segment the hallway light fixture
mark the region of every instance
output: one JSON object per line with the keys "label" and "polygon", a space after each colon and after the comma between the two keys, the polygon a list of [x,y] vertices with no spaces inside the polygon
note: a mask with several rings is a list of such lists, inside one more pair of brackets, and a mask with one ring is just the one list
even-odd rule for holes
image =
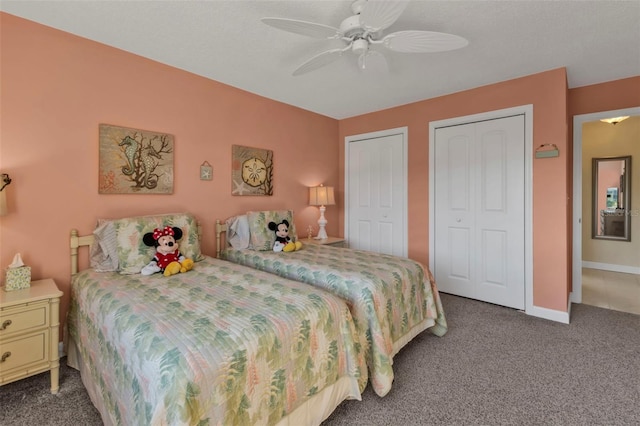
{"label": "hallway light fixture", "polygon": [[617,117],[602,119],[599,121],[614,125],[627,119],[630,116],[619,116],[621,117]]}
{"label": "hallway light fixture", "polygon": [[7,216],[8,212],[5,187],[11,183],[11,179],[8,174],[2,173],[0,176],[0,185],[1,183],[0,190],[0,216]]}
{"label": "hallway light fixture", "polygon": [[309,188],[309,205],[316,206],[320,206],[320,217],[318,221],[319,229],[318,234],[314,239],[327,239],[328,237],[325,228],[327,221],[324,216],[324,213],[326,209],[325,205],[335,205],[334,188],[329,186],[327,187],[322,185]]}

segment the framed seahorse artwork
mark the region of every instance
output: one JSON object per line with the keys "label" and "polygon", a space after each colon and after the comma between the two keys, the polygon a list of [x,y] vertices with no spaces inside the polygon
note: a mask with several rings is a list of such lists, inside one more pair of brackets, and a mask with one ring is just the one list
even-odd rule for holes
{"label": "framed seahorse artwork", "polygon": [[232,148],[232,195],[246,196],[249,195],[273,195],[273,186],[272,182],[273,170],[273,151],[264,149],[233,145]]}
{"label": "framed seahorse artwork", "polygon": [[105,124],[99,124],[99,194],[173,194],[174,166],[174,137],[169,134],[116,126]]}

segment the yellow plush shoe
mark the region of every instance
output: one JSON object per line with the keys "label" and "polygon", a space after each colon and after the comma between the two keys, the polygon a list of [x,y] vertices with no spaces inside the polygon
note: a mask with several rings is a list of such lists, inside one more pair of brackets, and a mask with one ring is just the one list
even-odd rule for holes
{"label": "yellow plush shoe", "polygon": [[169,264],[165,269],[163,275],[167,277],[179,273],[181,269],[181,265],[179,262],[175,261]]}
{"label": "yellow plush shoe", "polygon": [[193,260],[189,258],[185,258],[181,263],[180,273],[181,272],[182,273],[186,272],[192,269],[194,264]]}
{"label": "yellow plush shoe", "polygon": [[294,242],[290,242],[286,244],[282,251],[287,252],[291,252],[299,250],[302,248],[302,243],[299,241]]}

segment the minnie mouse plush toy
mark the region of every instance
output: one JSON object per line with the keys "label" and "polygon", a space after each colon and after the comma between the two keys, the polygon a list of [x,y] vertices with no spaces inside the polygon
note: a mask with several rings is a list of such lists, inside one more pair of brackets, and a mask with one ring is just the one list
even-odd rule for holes
{"label": "minnie mouse plush toy", "polygon": [[182,230],[177,227],[166,226],[163,228],[157,228],[152,232],[148,233],[143,236],[143,242],[148,246],[156,247],[156,253],[151,262],[141,269],[141,275],[151,275],[157,272],[162,272],[164,276],[170,276],[181,272],[185,272],[191,270],[193,266],[193,260],[185,257],[179,250],[177,240],[181,239],[182,235]]}

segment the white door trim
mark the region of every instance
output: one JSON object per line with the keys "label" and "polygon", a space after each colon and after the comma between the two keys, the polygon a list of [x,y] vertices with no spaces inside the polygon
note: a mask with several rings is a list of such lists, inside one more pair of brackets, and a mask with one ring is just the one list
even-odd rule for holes
{"label": "white door trim", "polygon": [[582,303],[582,269],[583,265],[582,258],[582,155],[582,125],[587,122],[601,120],[599,119],[629,115],[640,115],[640,107],[598,112],[589,114],[575,115],[573,118],[573,226],[572,269],[572,283],[571,302],[576,303]]}
{"label": "white door trim", "polygon": [[434,271],[435,227],[434,219],[435,215],[435,190],[434,186],[435,164],[434,150],[435,146],[435,132],[437,128],[466,124],[474,122],[496,119],[516,115],[524,115],[525,123],[524,170],[525,190],[524,207],[525,221],[525,260],[524,264],[525,276],[525,313],[532,315],[547,317],[540,309],[533,306],[533,261],[532,238],[532,193],[533,177],[532,170],[533,124],[533,104],[516,107],[442,120],[434,121],[429,123],[429,246],[429,268]]}
{"label": "white door trim", "polygon": [[404,155],[403,162],[403,174],[402,181],[403,185],[402,198],[402,205],[404,220],[404,225],[402,231],[404,244],[402,248],[402,257],[408,257],[408,126],[396,128],[345,137],[345,171],[344,194],[344,235],[348,244],[349,238],[349,214],[350,210],[349,205],[349,166],[350,162],[349,153],[349,143],[360,140],[384,137],[399,134],[403,134],[403,151]]}

